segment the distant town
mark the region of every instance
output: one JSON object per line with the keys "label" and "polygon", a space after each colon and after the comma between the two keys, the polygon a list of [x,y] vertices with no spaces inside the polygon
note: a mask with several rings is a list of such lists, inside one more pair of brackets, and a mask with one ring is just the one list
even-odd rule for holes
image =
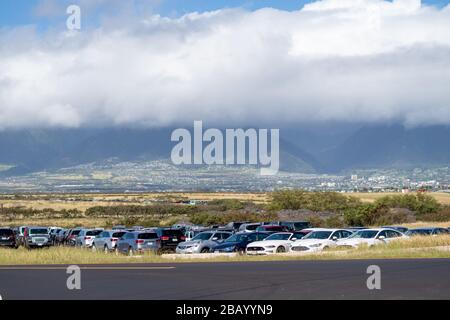
{"label": "distant town", "polygon": [[53,192],[69,193],[74,192],[98,193],[103,192],[136,192],[191,191],[227,192],[234,191],[260,192],[280,189],[299,188],[312,191],[363,192],[401,192],[405,193],[413,191],[448,191],[450,187],[450,167],[399,169],[360,169],[333,175],[329,174],[310,174],[287,172],[280,171],[276,176],[261,176],[258,168],[254,166],[175,166],[168,160],[161,160],[137,162],[119,162],[112,159],[100,163],[93,163],[52,171],[37,172],[21,176],[0,178],[0,193]]}

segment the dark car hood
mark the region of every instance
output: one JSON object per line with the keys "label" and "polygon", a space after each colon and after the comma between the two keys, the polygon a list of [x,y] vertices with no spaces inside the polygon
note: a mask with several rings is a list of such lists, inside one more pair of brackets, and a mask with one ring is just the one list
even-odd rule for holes
{"label": "dark car hood", "polygon": [[228,242],[217,245],[213,248],[216,249],[221,249],[234,246],[245,246],[246,244],[246,242]]}

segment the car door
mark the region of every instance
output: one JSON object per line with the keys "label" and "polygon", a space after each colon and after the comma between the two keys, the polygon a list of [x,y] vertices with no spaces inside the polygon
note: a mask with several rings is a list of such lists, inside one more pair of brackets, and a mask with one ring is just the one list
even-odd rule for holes
{"label": "car door", "polygon": [[375,242],[381,243],[379,242],[383,243],[386,243],[388,240],[388,236],[386,230],[381,230],[383,231],[380,231],[376,238],[378,240]]}

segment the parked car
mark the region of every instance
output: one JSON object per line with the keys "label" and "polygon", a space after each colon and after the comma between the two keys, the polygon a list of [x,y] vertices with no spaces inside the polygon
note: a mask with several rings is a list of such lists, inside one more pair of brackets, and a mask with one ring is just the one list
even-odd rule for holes
{"label": "parked car", "polygon": [[82,229],[78,234],[75,240],[75,245],[79,247],[88,248],[92,246],[94,239],[104,230],[102,229]]}
{"label": "parked car", "polygon": [[246,253],[249,255],[263,255],[277,253],[281,253],[288,252],[293,242],[300,239],[304,237],[304,233],[298,232],[282,232],[278,233],[275,233],[260,241],[253,242],[247,245]]}
{"label": "parked car", "polygon": [[258,226],[256,229],[257,232],[270,232],[274,233],[279,232],[287,232],[291,231],[285,226],[275,225],[260,225],[262,226]]}
{"label": "parked car", "polygon": [[374,229],[366,229],[360,230],[354,233],[349,237],[345,239],[338,240],[336,245],[339,247],[348,248],[355,248],[363,244],[365,244],[369,246],[373,246],[379,244],[387,243],[391,241],[400,239],[407,238],[404,234],[396,230],[384,228],[376,228]]}
{"label": "parked car", "polygon": [[66,235],[64,240],[64,244],[67,245],[71,246],[75,246],[76,242],[76,238],[77,238],[82,229],[80,228],[76,228],[74,229],[70,229],[68,233]]}
{"label": "parked car", "polygon": [[62,230],[64,229],[60,228],[51,228],[50,231],[49,235],[50,237],[50,241],[52,244],[53,245],[57,244],[57,238],[56,240],[58,233]]}
{"label": "parked car", "polygon": [[93,241],[92,248],[94,251],[98,250],[102,250],[106,252],[114,251],[116,247],[118,241],[126,232],[127,231],[107,230],[106,231],[102,231]]}
{"label": "parked car", "polygon": [[65,242],[65,240],[70,230],[71,229],[62,229],[61,231],[56,234],[55,239],[55,244],[58,245],[63,245]]}
{"label": "parked car", "polygon": [[399,226],[382,226],[382,228],[384,228],[393,229],[401,232],[405,234],[409,229],[407,227]]}
{"label": "parked car", "polygon": [[37,247],[48,247],[51,245],[50,238],[48,232],[48,228],[44,227],[26,227],[24,231],[24,246],[28,249],[34,248]]}
{"label": "parked car", "polygon": [[408,230],[406,233],[407,236],[421,236],[434,235],[449,234],[449,230],[444,228],[436,227],[430,227],[428,228],[417,228]]}
{"label": "parked car", "polygon": [[217,231],[206,231],[200,233],[196,236],[190,241],[184,242],[179,243],[176,249],[176,253],[182,254],[193,253],[205,253],[210,252],[210,249],[223,242],[223,241],[231,236],[231,232]]}
{"label": "parked car", "polygon": [[250,223],[247,221],[244,221],[240,222],[230,222],[224,226],[226,229],[230,229],[235,231],[235,232],[239,230],[240,226],[246,223]]}
{"label": "parked car", "polygon": [[239,232],[255,232],[258,227],[262,225],[262,223],[243,223],[239,228]]}
{"label": "parked car", "polygon": [[0,228],[0,247],[8,247],[17,249],[19,245],[16,238],[16,235],[13,229],[9,228]]}
{"label": "parked car", "polygon": [[176,248],[180,242],[186,241],[186,237],[180,229],[164,228],[155,228],[153,231],[157,233],[160,240],[160,251],[163,252],[175,252]]}
{"label": "parked car", "polygon": [[246,248],[248,244],[254,242],[263,240],[273,233],[267,232],[254,232],[250,233],[246,232],[240,232],[232,235],[221,243],[213,247],[210,251],[216,253],[221,253],[219,252],[225,253],[234,252],[245,253]]}
{"label": "parked car", "polygon": [[306,236],[292,244],[290,251],[294,252],[307,251],[313,252],[317,251],[321,251],[328,248],[335,247],[338,240],[347,238],[353,234],[351,231],[343,229],[333,229],[317,228],[310,231]]}
{"label": "parked car", "polygon": [[299,231],[304,229],[311,228],[311,223],[306,221],[278,221],[277,223],[278,225],[287,227],[289,232],[290,230],[291,232],[295,231]]}
{"label": "parked car", "polygon": [[129,255],[133,255],[137,253],[141,253],[147,251],[156,253],[160,251],[161,247],[161,243],[160,238],[156,232],[146,231],[135,231],[131,232],[126,232],[117,242],[115,249],[116,253],[124,253]]}
{"label": "parked car", "polygon": [[16,240],[19,246],[21,245],[23,246],[25,245],[24,240],[24,232],[26,228],[26,226],[21,226],[19,227],[18,228],[18,232],[16,236]]}
{"label": "parked car", "polygon": [[209,230],[206,228],[200,228],[196,229],[186,230],[184,233],[185,237],[185,241],[190,241],[196,236],[200,233]]}

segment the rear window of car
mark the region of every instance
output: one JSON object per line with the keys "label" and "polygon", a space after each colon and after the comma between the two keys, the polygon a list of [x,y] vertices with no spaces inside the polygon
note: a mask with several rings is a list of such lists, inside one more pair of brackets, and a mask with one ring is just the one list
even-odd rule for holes
{"label": "rear window of car", "polygon": [[158,238],[157,234],[155,233],[141,233],[138,235],[138,239],[154,239]]}
{"label": "rear window of car", "polygon": [[71,234],[73,235],[77,235],[82,231],[80,230],[73,230]]}
{"label": "rear window of car", "polygon": [[181,230],[163,230],[162,234],[165,236],[183,236],[183,232],[182,234]]}
{"label": "rear window of car", "polygon": [[123,236],[126,232],[117,232],[113,233],[112,237],[119,238]]}
{"label": "rear window of car", "polygon": [[253,230],[253,231],[257,229],[260,225],[250,225],[246,226],[246,229],[249,230]]}
{"label": "rear window of car", "polygon": [[9,229],[0,229],[0,236],[8,236],[13,235],[13,230]]}
{"label": "rear window of car", "polygon": [[96,236],[103,232],[102,230],[90,230],[92,231],[87,231],[86,234],[88,236]]}

